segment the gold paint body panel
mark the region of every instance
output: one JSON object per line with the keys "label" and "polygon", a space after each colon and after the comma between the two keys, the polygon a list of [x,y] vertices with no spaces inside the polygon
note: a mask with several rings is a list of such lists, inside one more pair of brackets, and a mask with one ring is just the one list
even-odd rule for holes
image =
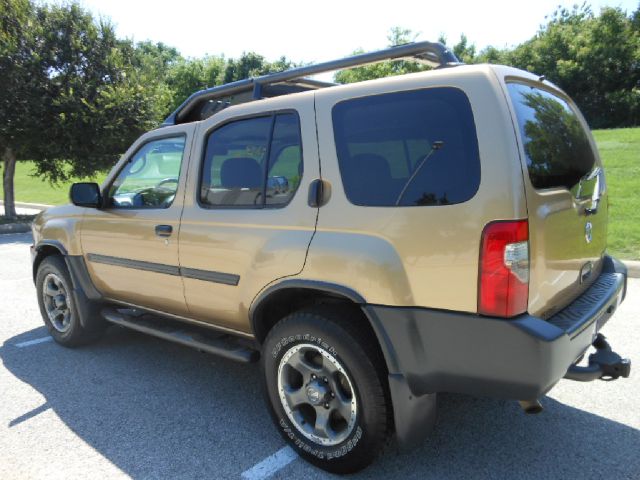
{"label": "gold paint body panel", "polygon": [[[107,297],[251,334],[248,310],[261,291],[285,278],[313,280],[345,286],[359,293],[368,303],[476,312],[479,246],[484,225],[493,220],[530,218],[531,281],[529,307],[532,314],[544,313],[554,305],[565,305],[586,287],[576,284],[576,272],[586,260],[597,261],[606,244],[606,195],[602,200],[599,214],[588,219],[594,224],[594,240],[588,248],[582,245],[585,217],[580,217],[567,190],[537,191],[530,185],[504,82],[508,75],[537,82],[534,76],[514,69],[482,65],[457,67],[301,93],[232,106],[203,121],[159,129],[142,136],[123,157],[102,186],[106,189],[129,156],[146,140],[181,132],[187,137],[178,190],[172,206],[161,210],[97,210],[68,206],[55,208],[39,216],[35,226],[38,238],[60,240],[72,255],[91,253],[240,276],[237,286],[86,261],[96,287]],[[481,181],[476,195],[465,203],[443,206],[403,207],[363,207],[350,204],[343,189],[336,153],[331,114],[334,104],[346,99],[382,93],[444,86],[459,88],[468,96],[475,119],[481,165]],[[286,109],[299,112],[303,149],[304,171],[299,188],[290,203],[282,208],[202,208],[197,201],[200,169],[207,133],[227,120]],[[320,177],[331,185],[331,198],[320,210],[307,205],[309,184]],[[154,227],[160,223],[174,226],[168,241],[155,235]]]}

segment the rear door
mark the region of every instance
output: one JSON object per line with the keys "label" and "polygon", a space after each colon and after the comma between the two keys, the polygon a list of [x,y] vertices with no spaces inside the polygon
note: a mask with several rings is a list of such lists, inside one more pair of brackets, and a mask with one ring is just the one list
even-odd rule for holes
{"label": "rear door", "polygon": [[529,312],[546,318],[567,305],[588,287],[598,275],[606,245],[607,221],[607,203],[604,176],[597,150],[586,123],[571,100],[563,94],[537,82],[529,82],[518,79],[507,79],[506,88],[518,134],[524,175],[529,219],[530,265]]}
{"label": "rear door", "polygon": [[300,273],[304,265],[307,250],[315,228],[318,210],[307,205],[309,184],[320,175],[314,116],[313,94],[283,97],[231,107],[200,123],[189,173],[189,185],[180,227],[179,255],[187,305],[192,318],[250,334],[248,312],[251,302],[264,287],[278,279]]}

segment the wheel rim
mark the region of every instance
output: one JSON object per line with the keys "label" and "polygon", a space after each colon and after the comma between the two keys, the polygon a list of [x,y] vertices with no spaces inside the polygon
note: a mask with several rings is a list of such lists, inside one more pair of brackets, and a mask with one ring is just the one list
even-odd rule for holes
{"label": "wheel rim", "polygon": [[278,372],[278,390],[281,403],[289,419],[300,433],[308,439],[323,446],[337,445],[347,439],[355,426],[357,410],[357,401],[353,384],[344,367],[330,354],[316,345],[308,344],[298,344],[287,351],[280,361]]}
{"label": "wheel rim", "polygon": [[58,331],[63,333],[70,329],[71,323],[71,313],[70,302],[67,289],[62,279],[57,275],[53,273],[48,273],[43,280],[43,287],[42,291],[43,301],[48,318],[53,327]]}

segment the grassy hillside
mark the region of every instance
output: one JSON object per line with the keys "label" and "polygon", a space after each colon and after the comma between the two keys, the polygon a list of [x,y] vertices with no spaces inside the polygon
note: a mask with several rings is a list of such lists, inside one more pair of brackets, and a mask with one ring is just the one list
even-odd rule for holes
{"label": "grassy hillside", "polygon": [[[15,190],[16,201],[20,202],[37,203],[55,205],[65,204],[69,202],[69,189],[71,184],[76,181],[94,181],[101,183],[106,176],[106,173],[97,175],[96,178],[84,179],[77,179],[58,185],[52,185],[48,182],[37,177],[33,177],[34,167],[33,162],[27,161],[21,161],[16,164],[15,185],[14,192]],[[2,186],[0,183],[0,201],[2,198]]]}
{"label": "grassy hillside", "polygon": [[[605,166],[610,205],[609,242],[609,249],[611,253],[622,258],[640,260],[640,127],[623,129],[597,130],[593,132]],[[19,162],[16,169],[16,197],[18,201],[51,204],[62,204],[68,202],[68,192],[70,183],[54,186],[36,177],[31,176],[34,165],[30,162]],[[100,183],[107,174],[100,174],[94,180]]]}
{"label": "grassy hillside", "polygon": [[597,130],[593,132],[605,167],[606,178],[609,194],[609,224],[608,237],[609,251],[620,258],[640,260],[640,128],[629,128],[625,129]]}

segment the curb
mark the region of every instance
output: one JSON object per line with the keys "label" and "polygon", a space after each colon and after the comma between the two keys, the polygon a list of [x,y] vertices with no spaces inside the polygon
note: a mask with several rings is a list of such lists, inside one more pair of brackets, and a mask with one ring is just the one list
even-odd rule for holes
{"label": "curb", "polygon": [[13,223],[11,224],[0,225],[0,234],[4,234],[23,233],[31,232],[31,223]]}
{"label": "curb", "polygon": [[640,261],[634,261],[624,260],[623,262],[627,268],[628,277],[633,278],[640,278]]}
{"label": "curb", "polygon": [[[50,207],[52,207],[52,205],[44,204],[30,203],[20,202],[14,202],[16,207],[21,208],[27,208],[36,209],[41,211],[46,209]],[[0,200],[0,206],[4,206],[4,201]]]}

